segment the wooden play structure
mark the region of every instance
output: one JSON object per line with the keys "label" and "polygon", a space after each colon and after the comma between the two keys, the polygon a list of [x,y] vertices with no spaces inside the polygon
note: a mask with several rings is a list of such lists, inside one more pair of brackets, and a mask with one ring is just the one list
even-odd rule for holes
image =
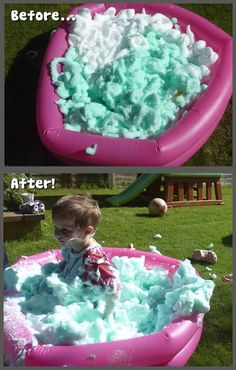
{"label": "wooden play structure", "polygon": [[148,201],[154,198],[160,198],[164,199],[169,207],[179,207],[205,205],[220,205],[224,204],[222,193],[221,180],[222,174],[217,173],[176,173],[158,174],[152,173],[154,174],[143,174],[138,176],[137,179],[122,192],[113,196],[108,198],[106,201],[113,206],[119,206],[124,204],[139,196],[140,194]]}
{"label": "wooden play structure", "polygon": [[164,199],[167,203],[169,207],[179,207],[203,205],[219,205],[224,204],[223,197],[222,198],[221,174],[185,174],[164,174],[151,183],[146,189],[145,193],[150,200],[157,197]]}

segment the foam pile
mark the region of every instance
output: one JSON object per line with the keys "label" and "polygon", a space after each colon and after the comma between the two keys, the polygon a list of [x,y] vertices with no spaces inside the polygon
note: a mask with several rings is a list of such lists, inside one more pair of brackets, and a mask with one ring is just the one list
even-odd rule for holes
{"label": "foam pile", "polygon": [[[27,325],[31,329],[41,344],[82,344],[102,342],[131,338],[160,331],[174,319],[183,316],[190,316],[197,311],[203,313],[209,311],[210,307],[209,303],[214,289],[214,282],[210,280],[205,280],[197,275],[189,260],[181,261],[177,270],[170,279],[168,272],[160,267],[148,271],[144,264],[144,256],[139,258],[114,257],[113,261],[117,267],[121,282],[121,296],[110,316],[104,318],[103,314],[106,300],[106,292],[102,291],[100,287],[85,283],[78,277],[69,283],[61,279],[54,273],[46,277],[38,274],[38,268],[32,266],[30,278],[26,268],[22,268],[19,274],[21,281],[17,283],[23,296],[20,304],[26,316]],[[22,278],[24,272],[25,279]]]}
{"label": "foam pile", "polygon": [[[64,128],[69,130],[87,132],[106,136],[147,139],[154,138],[173,124],[184,112],[189,104],[202,92],[208,87],[202,81],[210,72],[209,67],[217,60],[218,56],[203,40],[196,40],[189,25],[183,33],[175,18],[170,19],[164,15],[159,13],[152,15],[146,14],[145,10],[140,13],[135,13],[134,9],[121,10],[116,16],[116,10],[111,7],[102,14],[95,14],[93,18],[88,8],[82,9],[74,16],[76,21],[70,21],[70,31],[68,36],[69,48],[63,57],[55,58],[51,64],[51,73],[52,81],[56,88],[56,92],[60,99],[55,101],[64,117]],[[63,66],[58,73],[58,64]]]}

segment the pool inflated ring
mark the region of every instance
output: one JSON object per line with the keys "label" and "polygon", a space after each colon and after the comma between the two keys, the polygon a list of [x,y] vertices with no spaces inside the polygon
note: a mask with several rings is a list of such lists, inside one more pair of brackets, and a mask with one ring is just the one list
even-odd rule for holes
{"label": "pool inflated ring", "polygon": [[[26,324],[24,315],[20,310],[20,306],[16,303],[6,298],[4,305],[4,348],[5,356],[11,360],[15,364],[20,356],[24,353],[24,366],[72,366],[183,366],[188,360],[196,348],[202,333],[202,324],[203,314],[196,313],[190,317],[176,319],[159,332],[152,334],[134,338],[103,343],[64,346],[42,345],[38,344],[36,339]],[[175,259],[154,253],[122,248],[104,248],[109,258],[116,256],[140,257],[145,255],[145,267],[150,268],[157,266],[162,266],[169,271],[171,277],[178,268],[179,261]],[[49,250],[49,251],[28,257],[21,258],[11,267],[16,270],[24,266],[28,268],[35,263],[42,265],[49,262],[59,262],[61,258],[60,250]]]}
{"label": "pool inflated ring", "polygon": [[[68,32],[67,23],[63,22],[52,35],[43,61],[39,83],[37,103],[37,124],[40,137],[45,146],[56,156],[68,164],[75,164],[125,166],[176,166],[181,165],[200,149],[214,131],[222,116],[232,93],[232,38],[210,22],[194,13],[172,4],[112,4],[118,11],[124,8],[133,7],[136,12],[141,12],[144,6],[147,13],[153,14],[159,12],[171,18],[177,16],[178,22],[184,30],[189,23],[197,39],[203,39],[220,55],[217,61],[211,68],[211,72],[205,81],[209,86],[191,106],[187,114],[181,118],[169,129],[154,139],[139,139],[117,138],[67,130],[63,129],[63,117],[55,103],[58,98],[55,92],[55,87],[51,82],[49,66],[53,58],[63,56],[68,48],[67,36]],[[111,4],[85,4],[92,14],[104,12]],[[72,10],[69,14],[76,14],[81,5]],[[96,151],[92,154],[87,149],[96,147]]]}

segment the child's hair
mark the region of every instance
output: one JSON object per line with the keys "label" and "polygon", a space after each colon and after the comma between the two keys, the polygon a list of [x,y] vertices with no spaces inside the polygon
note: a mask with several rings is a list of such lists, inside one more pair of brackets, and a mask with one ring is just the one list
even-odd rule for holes
{"label": "child's hair", "polygon": [[62,218],[68,220],[72,220],[76,227],[79,227],[83,229],[89,226],[93,226],[95,230],[101,218],[101,213],[97,201],[93,199],[90,195],[68,195],[61,198],[56,202],[52,208],[52,218],[55,219]]}

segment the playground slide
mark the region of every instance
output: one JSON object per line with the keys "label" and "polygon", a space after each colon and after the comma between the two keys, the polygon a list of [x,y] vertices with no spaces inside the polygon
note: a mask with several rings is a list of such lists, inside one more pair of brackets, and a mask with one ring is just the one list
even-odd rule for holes
{"label": "playground slide", "polygon": [[119,206],[124,204],[138,196],[141,192],[155,180],[161,176],[161,174],[143,174],[127,188],[122,192],[121,193],[111,197],[107,198],[106,201],[113,206]]}
{"label": "playground slide", "polygon": [[146,187],[150,185],[153,181],[162,176],[167,177],[180,177],[182,176],[191,178],[192,177],[196,178],[201,177],[222,177],[222,173],[171,173],[165,174],[161,173],[163,174],[144,174],[137,178],[137,180],[135,181],[122,192],[121,193],[111,197],[107,198],[106,201],[113,206],[119,206],[124,204],[128,202],[138,196]]}

